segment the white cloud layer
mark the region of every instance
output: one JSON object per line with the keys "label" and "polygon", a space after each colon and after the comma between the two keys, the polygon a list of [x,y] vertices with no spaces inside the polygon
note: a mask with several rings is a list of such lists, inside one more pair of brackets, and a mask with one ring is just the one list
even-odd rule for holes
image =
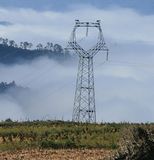
{"label": "white cloud layer", "polygon": [[149,43],[154,43],[154,34],[153,30],[154,26],[154,15],[141,15],[133,10],[129,9],[116,8],[107,10],[102,10],[89,6],[85,8],[85,7],[76,8],[67,12],[43,11],[41,12],[30,9],[8,9],[0,8],[0,19],[14,23],[14,26],[0,26],[1,35],[14,39],[20,40],[24,40],[45,41],[50,40],[57,41],[55,40],[67,41],[69,37],[71,31],[74,24],[74,19],[79,19],[83,21],[94,21],[98,19],[102,20],[103,29],[105,37],[113,39],[117,41],[141,41]]}

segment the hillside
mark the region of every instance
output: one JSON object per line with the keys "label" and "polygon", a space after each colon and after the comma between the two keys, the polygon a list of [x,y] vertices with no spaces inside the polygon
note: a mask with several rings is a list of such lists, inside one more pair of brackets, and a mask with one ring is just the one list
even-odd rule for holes
{"label": "hillside", "polygon": [[[35,58],[46,57],[59,61],[63,61],[69,58],[70,56],[68,51],[64,49],[58,44],[52,45],[52,47],[48,48],[43,46],[42,44],[38,44],[36,48],[28,48],[28,45],[26,46],[26,44],[25,45],[20,45],[20,47],[17,45],[13,45],[2,43],[0,43],[0,63],[4,64],[8,64],[21,63],[31,61],[37,59]],[[24,42],[20,43],[22,44],[27,42]],[[28,44],[31,44],[29,43],[28,42],[26,43]]]}

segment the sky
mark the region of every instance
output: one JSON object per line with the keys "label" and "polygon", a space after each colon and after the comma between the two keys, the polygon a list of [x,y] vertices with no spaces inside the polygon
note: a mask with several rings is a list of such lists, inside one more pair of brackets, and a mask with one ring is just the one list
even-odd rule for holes
{"label": "sky", "polygon": [[[104,37],[109,50],[109,61],[104,63],[105,55],[99,52],[95,58],[95,82],[97,119],[100,123],[101,121],[110,122],[122,122],[126,121],[133,122],[154,122],[154,91],[153,83],[154,79],[154,30],[154,1],[152,0],[104,0],[67,0],[63,1],[51,0],[0,0],[0,37],[5,37],[13,39],[19,43],[21,41],[29,41],[35,44],[40,42],[44,44],[48,41],[55,43],[60,43],[62,46],[66,46],[73,28],[75,19],[79,19],[82,21],[95,21],[100,18]],[[73,98],[75,87],[75,82],[77,70],[77,62],[67,66],[62,66],[54,62],[47,59],[43,59],[35,62],[29,65],[22,64],[9,67],[1,64],[0,75],[0,81],[5,81],[9,82],[15,80],[20,85],[29,87],[33,89],[32,95],[36,97],[32,99],[28,96],[26,100],[16,99],[7,100],[6,96],[0,97],[1,103],[0,108],[3,108],[3,113],[0,117],[0,119],[4,119],[9,116],[18,119],[27,117],[32,119],[45,117],[47,115],[50,117],[59,119],[63,117],[66,120],[70,120],[73,106]],[[13,112],[6,112],[12,108]],[[37,100],[42,98],[42,103]],[[88,45],[85,47],[90,47],[91,43]],[[84,36],[80,38],[85,38],[85,34]],[[29,77],[26,76],[28,73]]]}

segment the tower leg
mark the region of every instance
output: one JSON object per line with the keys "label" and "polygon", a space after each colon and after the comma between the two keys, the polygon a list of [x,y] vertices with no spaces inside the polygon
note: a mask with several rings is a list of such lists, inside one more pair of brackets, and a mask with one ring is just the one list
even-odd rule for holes
{"label": "tower leg", "polygon": [[73,115],[72,120],[76,122],[82,122],[95,123],[96,121],[96,117],[95,100],[94,81],[93,62],[93,57],[86,57],[80,56],[79,59],[78,74],[77,76],[76,89],[74,102]]}

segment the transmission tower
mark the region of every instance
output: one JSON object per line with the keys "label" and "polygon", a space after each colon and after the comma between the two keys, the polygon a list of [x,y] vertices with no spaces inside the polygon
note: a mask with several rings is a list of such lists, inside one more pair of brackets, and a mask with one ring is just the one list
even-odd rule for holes
{"label": "transmission tower", "polygon": [[[72,120],[76,122],[95,123],[96,121],[96,114],[95,99],[94,80],[93,62],[93,58],[100,50],[105,51],[106,51],[108,58],[108,49],[106,46],[103,36],[102,30],[100,24],[100,19],[95,22],[80,22],[79,20],[75,20],[75,25],[72,32],[70,40],[68,43],[69,49],[73,50],[78,54],[79,58],[78,72],[77,76],[76,87],[74,102],[74,106],[73,111]],[[79,45],[76,39],[76,30],[81,27],[85,27],[86,29],[86,36],[88,36],[88,28],[93,28],[98,29],[98,38],[97,42],[95,46],[88,50],[86,50]]]}

